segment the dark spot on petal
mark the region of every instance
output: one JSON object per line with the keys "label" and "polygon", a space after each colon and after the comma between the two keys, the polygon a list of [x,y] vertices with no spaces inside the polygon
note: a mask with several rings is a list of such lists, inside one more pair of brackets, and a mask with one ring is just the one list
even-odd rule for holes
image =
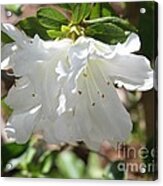
{"label": "dark spot on petal", "polygon": [[110,85],[110,82],[107,82],[107,85]]}
{"label": "dark spot on petal", "polygon": [[82,74],[84,75],[82,76],[87,77],[87,74],[85,73]]}
{"label": "dark spot on petal", "polygon": [[103,93],[101,96],[103,99],[105,97]]}
{"label": "dark spot on petal", "polygon": [[33,92],[32,97],[35,97],[35,94]]}
{"label": "dark spot on petal", "polygon": [[82,91],[78,90],[78,94],[81,95],[82,93]]}
{"label": "dark spot on petal", "polygon": [[115,88],[119,88],[117,83],[113,85],[115,85]]}
{"label": "dark spot on petal", "polygon": [[92,106],[95,106],[95,102],[94,103],[93,101]]}

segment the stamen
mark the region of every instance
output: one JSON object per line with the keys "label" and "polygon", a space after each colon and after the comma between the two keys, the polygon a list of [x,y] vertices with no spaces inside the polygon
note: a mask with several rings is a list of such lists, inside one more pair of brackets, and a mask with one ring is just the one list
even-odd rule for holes
{"label": "stamen", "polygon": [[[86,88],[90,102],[93,103],[95,102],[93,101],[90,87],[89,82],[91,80],[85,80],[84,83],[85,81]],[[92,104],[91,103],[91,105],[92,105]]]}
{"label": "stamen", "polygon": [[97,64],[97,66],[101,74],[105,81],[106,81],[107,85],[110,85],[110,81],[108,81],[105,75],[101,69],[99,64]]}
{"label": "stamen", "polygon": [[75,107],[72,112],[73,117],[75,114]]}
{"label": "stamen", "polygon": [[89,69],[89,65],[87,68],[89,72],[90,76],[90,77],[92,80],[96,90],[97,90],[97,94],[100,94],[100,89],[99,89],[97,84],[92,73],[90,67]]}

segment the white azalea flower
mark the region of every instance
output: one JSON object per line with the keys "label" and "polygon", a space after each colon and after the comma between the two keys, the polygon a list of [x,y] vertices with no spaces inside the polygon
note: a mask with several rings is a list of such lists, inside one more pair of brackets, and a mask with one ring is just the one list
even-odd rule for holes
{"label": "white azalea flower", "polygon": [[57,73],[57,69],[58,63],[63,63],[65,66],[67,63],[67,52],[73,42],[69,39],[65,39],[61,41],[49,41],[45,42],[36,35],[34,39],[30,39],[10,24],[6,24],[2,26],[2,30],[10,36],[15,42],[7,45],[2,48],[2,66],[4,63],[13,68],[15,74],[21,78],[16,81],[16,85],[11,88],[6,99],[6,103],[14,110],[12,115],[8,123],[6,128],[6,132],[8,132],[9,136],[15,138],[17,143],[23,143],[27,141],[34,130],[39,130],[43,131],[43,134],[48,141],[55,143],[55,136],[51,133],[51,129],[58,114],[57,109],[59,104],[60,90],[62,85],[57,83],[58,74]]}
{"label": "white azalea flower", "polygon": [[124,44],[108,45],[94,39],[81,36],[74,42],[69,39],[65,39],[58,41],[43,41],[36,35],[33,40],[28,38],[21,32],[17,30],[12,25],[4,25],[2,30],[15,40],[15,43],[6,45],[2,50],[3,60],[13,67],[14,72],[21,77],[11,89],[6,99],[7,104],[15,110],[10,119],[6,130],[11,137],[15,138],[18,143],[26,142],[33,131],[42,130],[46,142],[53,143],[83,141],[92,149],[99,149],[101,143],[105,140],[107,140],[114,145],[118,142],[125,141],[128,137],[132,129],[132,125],[130,117],[128,113],[120,101],[113,84],[115,83],[119,86],[123,86],[129,90],[150,90],[153,86],[153,72],[150,66],[150,62],[146,57],[131,53],[140,50],[140,42],[139,37],[135,34],[131,34]]}
{"label": "white azalea flower", "polygon": [[132,54],[130,52],[138,51],[140,47],[140,42],[139,37],[135,34],[131,34],[125,43],[112,46],[103,43],[90,38],[80,37],[70,49],[68,57],[70,62],[71,69],[67,76],[65,84],[63,87],[63,92],[66,96],[66,107],[68,111],[63,113],[62,117],[59,117],[56,123],[56,135],[58,139],[65,139],[65,141],[84,140],[89,147],[94,149],[98,149],[101,143],[105,140],[107,140],[114,145],[118,142],[124,141],[129,135],[132,129],[132,125],[130,117],[120,101],[112,83],[116,83],[120,86],[124,86],[127,90],[148,90],[152,88],[153,84],[153,70],[151,69],[149,60],[143,56]]}

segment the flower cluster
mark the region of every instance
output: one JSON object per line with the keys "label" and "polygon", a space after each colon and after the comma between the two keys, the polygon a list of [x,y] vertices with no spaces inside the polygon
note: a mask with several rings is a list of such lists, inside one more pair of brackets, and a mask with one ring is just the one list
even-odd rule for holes
{"label": "flower cluster", "polygon": [[15,138],[17,143],[23,143],[27,142],[33,132],[37,131],[41,131],[44,138],[48,143],[54,143],[58,144],[62,142],[72,143],[76,141],[84,141],[90,149],[99,149],[100,145],[104,140],[108,140],[113,145],[127,139],[132,129],[132,123],[129,114],[121,103],[114,87],[114,83],[129,90],[140,90],[142,91],[151,89],[153,85],[153,70],[151,69],[149,60],[143,56],[132,53],[140,49],[140,41],[138,35],[131,33],[125,42],[114,45],[108,45],[94,39],[82,36],[75,41],[66,38],[61,40],[49,41],[44,41],[37,35],[32,39],[27,37],[25,34],[10,24],[2,24],[2,30],[12,38],[15,42],[3,46],[2,51],[2,64],[7,64],[7,66],[11,66],[16,76],[20,77],[12,87],[9,92],[5,100],[8,105],[14,110],[8,122],[5,130],[9,137]]}

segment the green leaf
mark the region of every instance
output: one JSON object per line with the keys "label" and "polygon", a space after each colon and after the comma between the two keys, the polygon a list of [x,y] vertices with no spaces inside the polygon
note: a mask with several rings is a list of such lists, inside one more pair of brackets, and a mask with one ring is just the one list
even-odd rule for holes
{"label": "green leaf", "polygon": [[52,154],[49,154],[44,161],[44,163],[42,169],[42,173],[44,173],[44,174],[49,172],[52,166],[53,160]]}
{"label": "green leaf", "polygon": [[74,3],[67,3],[63,4],[59,4],[59,6],[65,9],[69,10],[73,10],[75,5]]}
{"label": "green leaf", "polygon": [[68,20],[64,17],[65,16],[56,10],[55,9],[46,7],[47,8],[42,8],[37,11],[37,18],[39,19],[39,23],[43,26],[50,29],[60,30],[61,25],[63,24],[67,24],[68,22]]}
{"label": "green leaf", "polygon": [[110,23],[96,23],[92,25],[91,25],[86,28],[85,33],[86,35],[94,38],[106,43],[111,44],[115,44],[119,42],[124,42],[126,38],[126,36],[124,30],[114,24]]}
{"label": "green leaf", "polygon": [[6,44],[6,43],[10,43],[15,41],[7,35],[7,34],[2,31],[1,32],[1,41]]}
{"label": "green leaf", "polygon": [[106,17],[108,16],[115,15],[115,13],[109,3],[105,2],[107,3],[94,3],[94,5],[92,7],[90,15],[90,19],[94,19],[102,17]]}
{"label": "green leaf", "polygon": [[53,39],[58,38],[62,38],[64,35],[64,33],[60,31],[52,30],[47,30],[47,33],[49,37]]}
{"label": "green leaf", "polygon": [[30,146],[26,152],[26,155],[24,163],[29,164],[31,163],[36,153],[36,149],[35,148]]}
{"label": "green leaf", "polygon": [[91,19],[99,18],[101,14],[101,4],[99,3],[95,3],[92,8],[90,16],[90,20]]}
{"label": "green leaf", "polygon": [[128,21],[118,17],[114,17],[108,16],[110,17],[105,17],[89,20],[85,20],[84,23],[88,25],[94,24],[97,23],[112,23],[127,31],[130,31],[137,32],[137,28],[136,30],[135,26],[131,25]]}
{"label": "green leaf", "polygon": [[105,17],[113,15],[112,14],[112,10],[109,3],[102,3],[102,17]]}
{"label": "green leaf", "polygon": [[112,20],[110,22],[115,24],[122,28],[123,29],[127,31],[137,32],[137,31],[136,27],[128,22],[129,21],[118,17],[111,17],[110,19]]}
{"label": "green leaf", "polygon": [[101,162],[99,156],[95,153],[89,153],[88,161],[87,170],[88,178],[95,178],[102,179],[103,177],[103,169],[101,165]]}
{"label": "green leaf", "polygon": [[46,151],[40,156],[38,160],[39,164],[41,164],[41,172],[45,174],[49,172],[53,164],[53,160],[55,156],[54,153],[53,153],[49,150]]}
{"label": "green leaf", "polygon": [[63,151],[65,152],[60,153],[57,158],[56,160],[56,164],[61,174],[66,178],[82,178],[82,176],[84,172],[85,167],[84,162],[80,159],[72,152],[68,151]]}
{"label": "green leaf", "polygon": [[83,3],[81,4],[76,4],[73,10],[72,19],[73,23],[76,24],[80,23],[83,19],[85,19],[89,16],[91,9],[91,4],[89,3]]}
{"label": "green leaf", "polygon": [[36,17],[29,17],[25,19],[18,22],[17,25],[19,27],[23,30],[24,30],[25,33],[31,37],[34,37],[35,34],[38,34],[42,39],[46,40],[50,39],[50,38],[47,33],[45,28],[41,26]]}
{"label": "green leaf", "polygon": [[5,5],[5,8],[6,10],[11,12],[17,15],[20,15],[22,13],[21,9],[22,5],[18,4],[7,4],[9,5]]}
{"label": "green leaf", "polygon": [[10,160],[18,157],[24,153],[28,146],[28,144],[22,145],[21,145],[14,143],[9,143],[7,144],[2,144],[1,150],[2,164],[2,168],[5,168],[6,165]]}

